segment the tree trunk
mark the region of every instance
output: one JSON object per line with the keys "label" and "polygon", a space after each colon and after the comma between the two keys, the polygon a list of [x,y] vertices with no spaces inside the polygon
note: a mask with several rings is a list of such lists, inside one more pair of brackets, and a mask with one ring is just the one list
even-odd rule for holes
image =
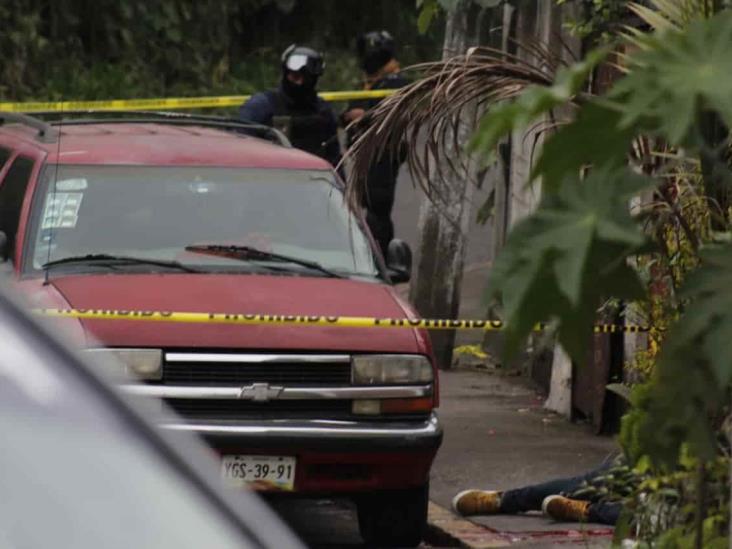
{"label": "tree trunk", "polygon": [[[431,159],[444,167],[445,180],[439,184],[445,191],[446,200],[436,203],[425,197],[421,206],[419,222],[420,235],[419,250],[419,261],[410,291],[410,298],[423,317],[456,318],[458,314],[466,245],[466,239],[471,210],[474,187],[471,176],[475,173],[474,162],[467,162],[463,173],[455,173],[448,167],[446,158]],[[462,0],[448,13],[443,50],[443,60],[465,52],[470,45],[471,37],[479,36],[470,25],[479,19],[470,17],[475,8],[469,0]],[[439,368],[451,368],[455,335],[454,331],[434,331],[430,333]],[[473,122],[469,112],[458,131],[461,148],[468,143]],[[464,153],[454,150],[454,157]]]}
{"label": "tree trunk", "polygon": [[572,415],[572,362],[570,358],[561,346],[557,343],[554,348],[549,393],[548,397],[544,403],[544,407],[568,418]]}

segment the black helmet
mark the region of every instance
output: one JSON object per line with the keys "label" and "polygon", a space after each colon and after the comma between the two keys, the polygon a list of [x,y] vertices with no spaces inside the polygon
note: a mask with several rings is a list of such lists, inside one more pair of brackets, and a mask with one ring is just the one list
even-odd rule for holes
{"label": "black helmet", "polygon": [[297,72],[303,72],[317,78],[322,75],[325,67],[325,63],[322,54],[310,48],[291,44],[283,53],[281,58],[283,74],[288,71]]}
{"label": "black helmet", "polygon": [[367,74],[372,74],[376,72],[395,56],[395,41],[389,32],[385,30],[367,32],[359,36],[357,40],[357,52],[361,62],[361,66]]}

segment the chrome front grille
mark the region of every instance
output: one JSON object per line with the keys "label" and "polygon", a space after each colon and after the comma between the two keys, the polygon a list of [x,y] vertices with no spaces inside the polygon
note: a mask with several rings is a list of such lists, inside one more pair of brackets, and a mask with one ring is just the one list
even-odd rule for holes
{"label": "chrome front grille", "polygon": [[[168,351],[164,353],[163,382],[125,385],[124,389],[130,393],[161,398],[183,418],[190,420],[267,420],[276,419],[354,420],[364,418],[352,414],[352,402],[361,399],[418,398],[433,395],[433,384],[397,386],[354,386],[351,382],[351,355],[319,354],[258,354],[214,352],[202,353]],[[407,417],[393,415],[389,420],[398,420]]]}
{"label": "chrome front grille", "polygon": [[351,381],[351,372],[350,357],[346,355],[317,355],[303,354],[299,355],[206,353],[171,353],[166,353],[163,371],[163,384],[170,385],[199,386],[239,386],[255,383],[265,383],[298,387],[319,387],[348,386]]}

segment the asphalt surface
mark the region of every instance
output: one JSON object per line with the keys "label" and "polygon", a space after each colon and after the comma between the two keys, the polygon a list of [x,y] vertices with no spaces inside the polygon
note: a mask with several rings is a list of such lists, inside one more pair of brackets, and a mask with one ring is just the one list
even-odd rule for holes
{"label": "asphalt surface", "polygon": [[[594,435],[588,425],[571,423],[543,409],[544,397],[524,379],[486,372],[457,370],[442,373],[440,415],[445,431],[443,444],[433,466],[431,482],[431,500],[444,507],[450,507],[453,496],[459,491],[472,488],[505,490],[539,482],[581,474],[599,465],[618,446],[612,437]],[[549,520],[537,513],[515,516],[471,517],[472,521],[504,534],[512,543],[541,544],[548,547],[582,540],[595,546],[609,546],[607,526],[559,523]]]}
{"label": "asphalt surface", "polygon": [[[273,507],[303,540],[310,547],[314,549],[363,549],[367,547],[362,541],[358,532],[357,520],[354,506],[350,502],[343,500],[293,500],[273,501]],[[419,549],[429,549],[446,546],[434,545],[424,542]]]}

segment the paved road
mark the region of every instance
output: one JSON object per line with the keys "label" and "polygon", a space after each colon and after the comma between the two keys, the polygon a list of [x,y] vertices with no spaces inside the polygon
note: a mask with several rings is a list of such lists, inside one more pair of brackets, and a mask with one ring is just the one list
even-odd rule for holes
{"label": "paved road", "polygon": [[[431,478],[431,500],[444,507],[449,507],[451,499],[457,491],[472,487],[506,489],[553,478],[581,473],[596,465],[617,447],[612,438],[594,436],[587,426],[568,422],[542,409],[543,398],[524,380],[487,373],[467,370],[441,372],[441,399],[440,414],[445,430],[445,439],[435,462]],[[329,549],[339,547],[362,548],[353,508],[346,502],[321,502],[302,500],[285,500],[276,504],[277,509],[311,547]],[[581,541],[589,547],[609,547],[608,529],[600,525],[587,525],[556,523],[536,514],[519,516],[499,516],[474,519],[478,523],[501,533],[512,546],[554,547]]]}
{"label": "paved road", "polygon": [[[287,500],[283,500],[274,503],[275,509],[312,549],[361,549],[366,547],[359,536],[355,511],[354,507],[347,501],[288,500]],[[419,549],[437,549],[435,545],[422,544]]]}
{"label": "paved road", "polygon": [[[467,370],[441,372],[441,399],[440,414],[445,430],[445,439],[433,467],[431,482],[431,500],[448,508],[454,494],[461,490],[475,487],[500,490],[583,473],[595,467],[618,447],[612,437],[594,435],[587,425],[570,423],[543,409],[543,398],[527,381],[517,378]],[[583,532],[605,532],[604,536],[591,535],[587,543],[591,547],[610,546],[606,526],[556,523],[538,514],[517,516],[498,516],[474,518],[475,522],[505,534],[513,542],[538,547],[552,547],[583,538]]]}

